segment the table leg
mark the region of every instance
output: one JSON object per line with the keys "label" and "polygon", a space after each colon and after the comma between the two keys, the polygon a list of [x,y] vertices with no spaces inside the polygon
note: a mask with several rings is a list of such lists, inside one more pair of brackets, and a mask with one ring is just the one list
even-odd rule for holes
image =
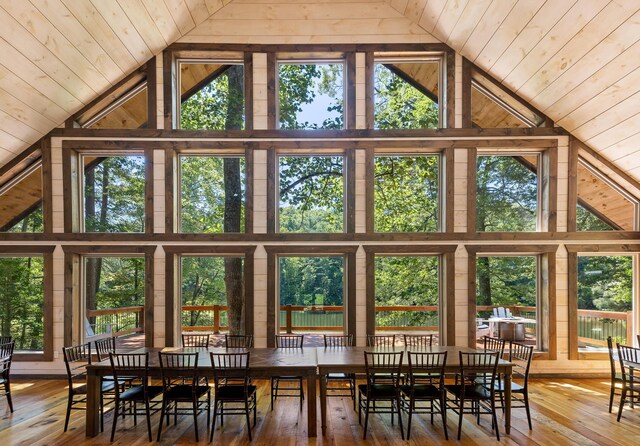
{"label": "table leg", "polygon": [[321,420],[321,425],[322,435],[325,436],[327,427],[326,424],[326,409],[327,411],[326,405],[327,385],[325,377],[326,376],[320,375],[319,380],[320,378],[320,398]]}
{"label": "table leg", "polygon": [[316,375],[312,374],[307,376],[307,394],[308,416],[308,437],[317,437],[317,408]]}
{"label": "table leg", "polygon": [[86,437],[96,437],[99,433],[99,425],[100,410],[99,406],[100,392],[100,377],[95,374],[92,370],[89,370],[87,374],[87,385],[86,418]]}
{"label": "table leg", "polygon": [[505,412],[505,430],[507,435],[511,434],[510,433],[511,421],[511,386],[512,372],[510,369],[504,376],[504,382]]}

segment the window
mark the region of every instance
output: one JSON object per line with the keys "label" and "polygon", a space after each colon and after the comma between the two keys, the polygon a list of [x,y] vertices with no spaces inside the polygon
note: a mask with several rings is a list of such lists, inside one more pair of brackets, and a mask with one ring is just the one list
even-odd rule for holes
{"label": "window", "polygon": [[577,299],[578,305],[577,314],[578,348],[580,352],[603,351],[607,346],[607,337],[611,336],[614,343],[618,342],[622,344],[631,345],[634,340],[629,338],[629,334],[633,333],[633,256],[605,255],[579,255],[577,259]]}
{"label": "window", "polygon": [[91,117],[83,116],[78,120],[82,128],[102,129],[133,129],[146,127],[148,119],[148,103],[146,82],[143,82],[126,93],[98,113]]}
{"label": "window", "polygon": [[279,62],[277,70],[278,110],[279,129],[344,129],[344,106],[345,100],[344,83],[344,62],[340,60],[327,60],[319,62],[295,61],[288,60]]}
{"label": "window", "polygon": [[593,166],[584,160],[580,159],[577,168],[577,194],[576,227],[577,231],[590,231],[623,230],[632,231],[636,229],[638,210],[638,203],[636,198],[625,192]]}
{"label": "window", "polygon": [[230,156],[183,155],[179,156],[180,171],[180,231],[186,233],[204,233],[245,232],[245,192],[246,188],[245,161],[244,157]]}
{"label": "window", "polygon": [[245,334],[244,258],[240,256],[208,256],[182,255],[181,260],[181,332],[203,331],[210,333],[229,332],[235,334]]}
{"label": "window", "polygon": [[322,345],[320,337],[323,332],[344,332],[345,322],[345,294],[344,290],[345,276],[345,260],[343,256],[319,256],[315,257],[281,256],[279,260],[278,274],[279,280],[279,333],[285,333],[289,332],[308,333],[305,337],[305,345]]}
{"label": "window", "polygon": [[376,156],[374,160],[374,227],[376,232],[434,232],[439,230],[439,213],[440,209],[439,194],[439,173],[440,157],[436,155],[416,156],[404,155],[400,156]]}
{"label": "window", "polygon": [[441,127],[440,96],[441,62],[440,58],[400,58],[382,54],[376,60],[374,67],[374,128],[379,129],[410,129],[433,128]]}
{"label": "window", "polygon": [[0,336],[12,336],[15,340],[15,351],[43,351],[45,347],[45,337],[44,258],[40,256],[13,256],[4,254],[0,259]]}
{"label": "window", "polygon": [[344,156],[280,156],[278,160],[279,184],[279,196],[278,231],[283,233],[300,232],[345,232],[345,218],[343,166],[344,162]]}
{"label": "window", "polygon": [[435,346],[439,343],[440,327],[440,261],[440,256],[387,256],[375,255],[375,326],[376,334],[397,333],[422,333],[434,335],[433,342]]}
{"label": "window", "polygon": [[26,167],[20,173],[0,184],[0,232],[21,232],[32,233],[43,232],[42,195],[42,168],[40,162],[36,162]]}
{"label": "window", "polygon": [[477,325],[476,338],[479,346],[482,341],[482,336],[487,335],[538,346],[538,291],[537,287],[538,267],[538,256],[479,256],[476,260],[476,296]]}
{"label": "window", "polygon": [[245,118],[244,67],[240,62],[232,60],[220,60],[202,61],[180,60],[178,64],[179,70],[180,97],[179,104],[179,127],[183,129],[202,130],[239,130],[245,128]]}
{"label": "window", "polygon": [[536,231],[538,225],[538,189],[537,170],[539,155],[520,156],[482,155],[477,157],[476,188],[476,232]]}
{"label": "window", "polygon": [[[97,335],[108,333],[110,329],[112,334],[118,336],[127,336],[127,343],[144,346],[145,271],[145,258],[136,256],[84,256],[84,297],[86,317],[93,333]],[[85,337],[92,333],[85,328]]]}
{"label": "window", "polygon": [[87,232],[144,232],[145,210],[145,159],[143,155],[109,156],[82,155],[79,160],[84,167],[83,182],[84,186],[83,203],[83,229]]}

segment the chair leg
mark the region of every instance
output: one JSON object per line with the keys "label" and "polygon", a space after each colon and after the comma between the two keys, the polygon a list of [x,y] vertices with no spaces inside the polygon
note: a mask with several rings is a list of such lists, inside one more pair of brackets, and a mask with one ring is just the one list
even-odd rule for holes
{"label": "chair leg", "polygon": [[459,400],[460,404],[459,409],[459,415],[458,434],[457,439],[460,440],[461,438],[461,428],[463,419],[464,403],[464,399],[461,397]]}
{"label": "chair leg", "polygon": [[500,439],[499,430],[499,426],[497,421],[497,417],[495,403],[495,399],[493,396],[491,399],[492,420],[495,426],[496,436],[498,442]]}
{"label": "chair leg", "polygon": [[[273,411],[274,405],[274,401],[275,397],[274,390],[276,394],[277,392],[277,383],[276,379],[272,378],[271,379],[271,411]],[[276,381],[275,384],[274,386],[274,381]]]}
{"label": "chair leg", "polygon": [[116,429],[116,427],[120,403],[118,399],[115,400],[114,414],[112,426],[111,435],[110,441],[113,442]]}
{"label": "chair leg", "polygon": [[622,413],[627,391],[626,387],[623,387],[618,411],[617,420],[619,422],[621,418]]}
{"label": "chair leg", "polygon": [[[151,442],[153,437],[152,432],[151,424],[150,407],[150,403],[148,399],[145,399],[145,407],[146,417],[148,436],[149,442]],[[136,408],[136,404],[134,402],[133,407],[135,413]]]}
{"label": "chair leg", "polygon": [[302,411],[303,407],[304,396],[304,392],[303,387],[302,378],[299,378],[300,399],[300,411]]}
{"label": "chair leg", "polygon": [[448,433],[446,415],[446,397],[447,396],[443,395],[440,400],[440,408],[443,425],[445,435],[445,439],[448,440]]}
{"label": "chair leg", "polygon": [[407,440],[410,440],[411,425],[412,421],[412,416],[415,409],[415,401],[411,398],[409,404],[408,420],[407,429]]}
{"label": "chair leg", "polygon": [[612,411],[612,407],[615,393],[615,384],[613,381],[611,384],[610,394],[609,407],[609,413],[613,412]]}
{"label": "chair leg", "polygon": [[195,439],[197,443],[199,441],[198,426],[197,422],[198,414],[198,403],[197,398],[194,397],[194,400],[192,401],[193,413],[194,421]]}
{"label": "chair leg", "polygon": [[68,431],[67,430],[70,417],[71,409],[73,402],[73,396],[70,394],[69,393],[67,408],[65,422],[64,428],[64,432]]}
{"label": "chair leg", "polygon": [[369,414],[370,404],[370,398],[367,398],[366,403],[365,420],[364,425],[363,440],[366,439],[367,430]]}
{"label": "chair leg", "polygon": [[[161,413],[158,431],[157,439],[158,443],[160,441],[163,424],[163,421],[165,416],[165,412],[167,412],[167,401],[163,398],[162,402]],[[169,425],[169,421],[167,418],[167,425]],[[168,417],[168,412],[167,415]]]}
{"label": "chair leg", "polygon": [[8,378],[8,376],[5,381],[5,392],[10,410],[11,413],[15,412],[14,411],[13,407],[11,394],[10,389],[10,382]]}
{"label": "chair leg", "polygon": [[245,400],[245,411],[247,426],[248,434],[250,443],[252,440],[252,436],[251,431],[250,418],[249,409],[248,400]]}
{"label": "chair leg", "polygon": [[214,410],[213,417],[211,425],[210,438],[209,442],[212,442],[214,434],[216,421],[218,405],[218,401],[217,397],[215,397],[214,402]]}
{"label": "chair leg", "polygon": [[401,435],[401,439],[404,440],[404,434],[402,420],[400,403],[400,399],[399,394],[396,398],[396,404],[398,412],[398,422],[400,427]]}

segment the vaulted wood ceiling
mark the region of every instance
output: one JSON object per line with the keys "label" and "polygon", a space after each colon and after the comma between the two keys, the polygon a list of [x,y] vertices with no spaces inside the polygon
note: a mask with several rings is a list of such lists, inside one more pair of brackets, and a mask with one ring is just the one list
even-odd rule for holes
{"label": "vaulted wood ceiling", "polygon": [[345,41],[443,41],[486,71],[638,180],[640,175],[640,2],[627,0],[382,0],[279,0],[271,3],[265,0],[0,0],[0,167],[118,81],[174,41],[194,41],[209,33],[207,41],[231,42],[314,43]]}

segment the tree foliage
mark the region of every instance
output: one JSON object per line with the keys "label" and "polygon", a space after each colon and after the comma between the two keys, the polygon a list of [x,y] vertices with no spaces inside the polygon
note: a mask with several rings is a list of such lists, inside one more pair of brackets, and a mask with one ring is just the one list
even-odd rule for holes
{"label": "tree foliage", "polygon": [[280,305],[344,305],[344,257],[281,257],[279,262],[280,292]]}

